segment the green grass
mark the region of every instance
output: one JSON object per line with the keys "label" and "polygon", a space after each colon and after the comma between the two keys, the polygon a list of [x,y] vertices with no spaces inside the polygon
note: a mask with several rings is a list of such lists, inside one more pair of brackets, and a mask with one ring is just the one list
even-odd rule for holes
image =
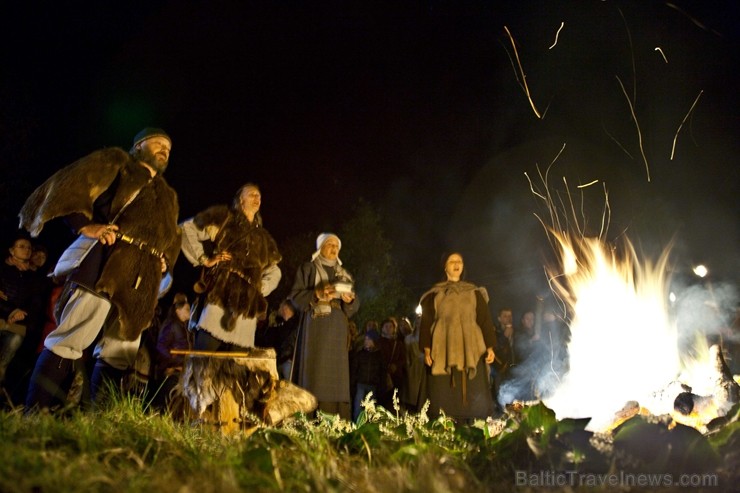
{"label": "green grass", "polygon": [[[174,420],[170,416],[153,413],[136,397],[118,397],[104,408],[89,412],[75,411],[64,416],[41,414],[24,416],[20,410],[0,411],[0,492],[172,492],[185,493],[285,491],[328,492],[427,492],[536,491],[538,484],[517,484],[517,474],[537,479],[542,471],[574,471],[597,474],[636,473],[675,474],[690,472],[715,474],[719,485],[690,491],[732,491],[740,476],[740,434],[737,407],[731,419],[718,432],[706,436],[684,426],[671,429],[664,423],[637,417],[625,423],[609,436],[596,436],[584,430],[585,420],[555,420],[553,412],[540,404],[513,411],[502,420],[460,425],[443,416],[429,419],[424,411],[416,415],[385,411],[367,400],[367,408],[355,424],[321,413],[313,420],[300,415],[278,427],[261,427],[228,437],[208,426]],[[613,491],[607,486],[548,487],[546,491]],[[654,487],[621,489],[625,491],[655,491]],[[685,488],[663,488],[659,491],[689,491]]]}

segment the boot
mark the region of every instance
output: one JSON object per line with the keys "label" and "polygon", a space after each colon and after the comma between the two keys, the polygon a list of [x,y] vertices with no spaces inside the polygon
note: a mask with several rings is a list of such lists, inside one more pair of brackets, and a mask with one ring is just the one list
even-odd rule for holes
{"label": "boot", "polygon": [[116,389],[123,390],[123,380],[127,372],[124,370],[117,369],[101,359],[97,359],[92,374],[90,384],[90,397],[94,407],[102,402],[109,390]]}
{"label": "boot", "polygon": [[29,385],[26,401],[26,412],[32,412],[47,409],[52,409],[63,406],[66,401],[66,396],[74,374],[75,360],[60,357],[48,349],[44,349],[38,357]]}

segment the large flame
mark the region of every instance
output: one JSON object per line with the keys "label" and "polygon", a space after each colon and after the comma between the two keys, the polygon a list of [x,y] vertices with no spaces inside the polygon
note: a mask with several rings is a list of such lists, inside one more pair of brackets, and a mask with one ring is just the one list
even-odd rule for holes
{"label": "large flame", "polygon": [[[667,251],[655,262],[640,262],[632,244],[626,240],[620,252],[595,238],[572,238],[566,234],[552,233],[558,244],[562,274],[550,273],[554,291],[565,303],[572,316],[570,325],[571,337],[568,345],[569,369],[555,393],[544,401],[559,417],[592,417],[589,427],[594,430],[606,429],[614,422],[615,414],[630,401],[637,401],[642,406],[651,405],[658,408],[654,395],[676,380],[690,364],[695,368],[706,366],[679,354],[676,326],[670,319],[668,305]],[[652,414],[663,414],[673,409],[648,409]],[[667,401],[672,408],[672,399]]]}

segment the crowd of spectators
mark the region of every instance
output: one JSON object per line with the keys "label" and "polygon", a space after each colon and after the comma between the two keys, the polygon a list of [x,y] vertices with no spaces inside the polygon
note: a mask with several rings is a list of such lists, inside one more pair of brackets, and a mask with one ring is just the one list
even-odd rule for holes
{"label": "crowd of spectators", "polygon": [[[267,298],[281,280],[279,247],[261,223],[261,189],[252,182],[238,188],[230,204],[211,206],[177,225],[178,198],[163,180],[173,142],[162,129],[146,128],[135,137],[130,151],[104,148],[55,173],[31,195],[19,214],[25,232],[7,242],[8,253],[0,266],[0,380],[6,405],[46,408],[57,402],[78,403],[93,399],[106,378],[125,389],[146,394],[157,407],[166,408],[184,365],[183,351],[241,351],[255,347],[275,349],[277,374],[314,394],[320,411],[357,419],[370,392],[379,405],[393,411],[420,411],[428,400],[431,414],[442,412],[462,420],[498,415],[511,400],[539,400],[568,371],[568,321],[557,304],[536,298],[529,309],[515,314],[510,306],[498,306],[494,320],[486,288],[465,280],[464,259],[458,251],[443,256],[440,281],[420,296],[419,313],[413,321],[401,314],[388,314],[381,320],[364,320],[358,325],[360,305],[354,277],[340,259],[342,240],[330,231],[317,236],[313,255],[297,268],[289,294],[271,311]],[[48,268],[49,253],[45,245],[34,241],[45,222],[61,216],[81,240],[94,240],[94,247],[67,273]],[[179,293],[167,298],[172,267],[180,252],[202,275],[191,294]],[[737,318],[727,339],[729,365],[736,369]],[[80,182],[79,176],[89,177],[88,189],[68,194],[62,185]],[[519,382],[502,395],[502,385],[513,380]]]}

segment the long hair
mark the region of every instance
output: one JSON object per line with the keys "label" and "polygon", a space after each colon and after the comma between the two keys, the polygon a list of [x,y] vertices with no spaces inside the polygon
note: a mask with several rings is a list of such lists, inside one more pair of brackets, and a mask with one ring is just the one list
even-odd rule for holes
{"label": "long hair", "polygon": [[[245,189],[250,187],[255,188],[259,191],[261,190],[258,185],[252,182],[247,182],[238,188],[232,200],[231,208],[233,211],[241,213],[241,208],[240,197],[242,193]],[[262,220],[261,215],[259,211],[256,211],[254,219],[254,225],[262,227]]]}
{"label": "long hair", "polygon": [[176,293],[174,297],[173,301],[168,310],[164,323],[177,320],[177,316],[176,311],[181,308],[185,305],[189,303],[187,296],[183,293]]}

